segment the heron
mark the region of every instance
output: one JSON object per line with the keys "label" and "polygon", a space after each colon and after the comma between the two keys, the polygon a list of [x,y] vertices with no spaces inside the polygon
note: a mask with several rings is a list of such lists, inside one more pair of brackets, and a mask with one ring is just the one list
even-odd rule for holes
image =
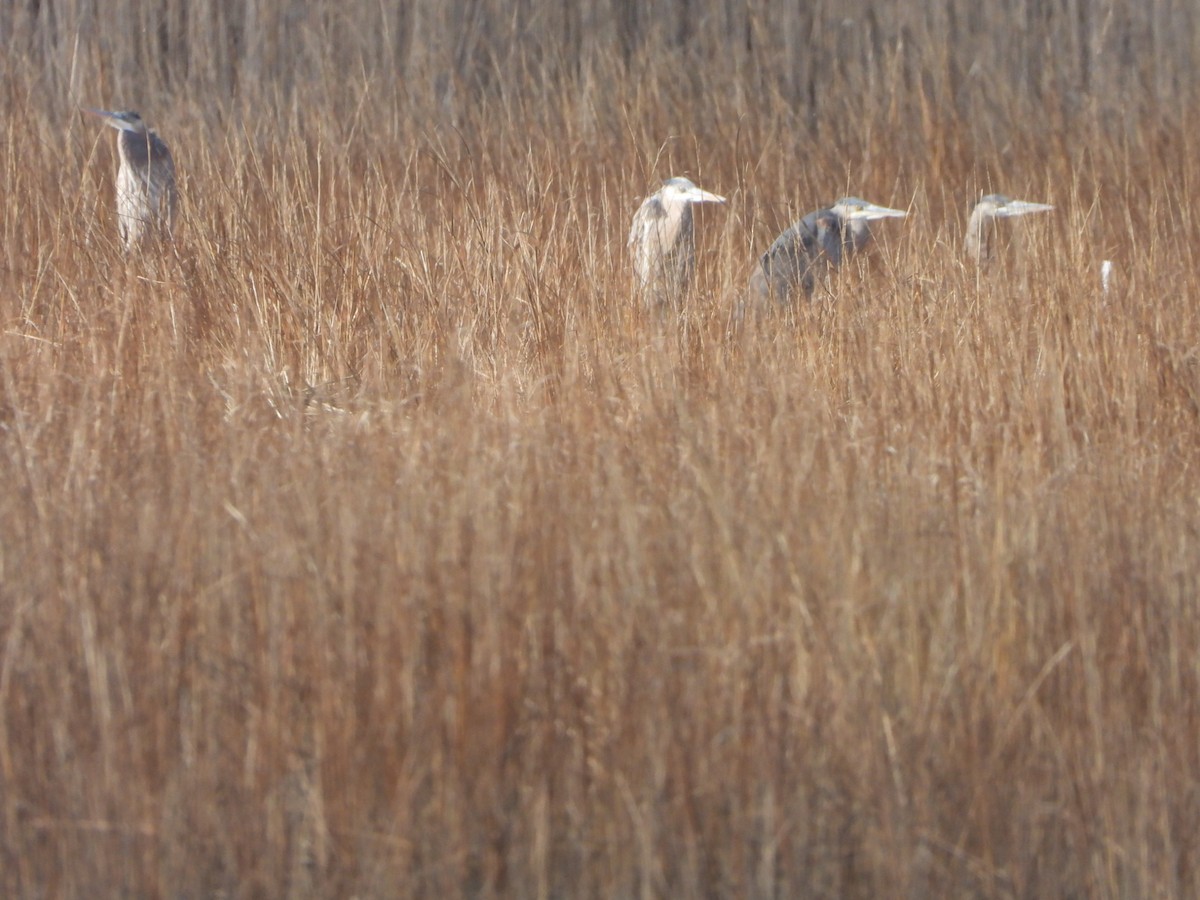
{"label": "heron", "polygon": [[178,203],[174,163],[169,148],[155,132],[149,129],[138,112],[101,110],[84,107],[84,111],[101,118],[110,126],[118,130],[117,145],[120,160],[116,183],[116,193],[119,233],[127,253],[151,237],[170,238],[177,212]]}
{"label": "heron", "polygon": [[685,177],[672,177],[663,182],[661,189],[644,200],[634,217],[627,243],[634,256],[634,268],[639,287],[644,291],[647,302],[652,305],[662,304],[678,298],[689,285],[695,269],[695,253],[692,205],[698,203],[725,203],[727,198],[702,190]]}
{"label": "heron", "polygon": [[869,222],[886,218],[907,217],[907,211],[875,205],[858,197],[846,197],[827,208],[810,213],[780,234],[759,261],[748,285],[752,300],[764,301],[774,297],[778,302],[789,303],[797,289],[811,295],[818,272],[839,267],[844,256],[862,250],[871,241]]}
{"label": "heron", "polygon": [[973,209],[967,226],[966,245],[966,252],[978,265],[983,266],[992,259],[995,252],[996,219],[1014,217],[1053,210],[1053,205],[1016,200],[1000,194],[984,195]]}

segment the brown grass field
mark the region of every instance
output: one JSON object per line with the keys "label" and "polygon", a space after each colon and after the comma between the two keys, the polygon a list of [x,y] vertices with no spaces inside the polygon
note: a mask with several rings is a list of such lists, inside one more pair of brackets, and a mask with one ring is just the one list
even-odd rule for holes
{"label": "brown grass field", "polygon": [[[854,0],[773,14],[765,2],[420,0],[390,13],[378,2],[232,4],[62,1],[0,10],[0,320],[0,894],[7,897],[364,897],[1197,898],[1200,888],[1200,213],[1191,201],[1200,179],[1200,19],[1183,2],[981,6],[961,0],[903,12]],[[730,305],[753,260],[792,219],[849,192],[912,214],[880,225],[870,258],[845,267],[796,313],[730,332]],[[730,197],[728,206],[699,210],[697,289],[679,317],[648,316],[634,300],[624,237],[640,198],[673,173]],[[80,116],[79,104],[139,109],[175,150],[184,206],[175,246],[124,257],[115,230],[113,133]],[[960,254],[971,203],[990,190],[1056,205],[1054,213],[1013,221],[1001,263],[981,276]],[[1113,290],[1098,286],[1103,258],[1118,265]]]}

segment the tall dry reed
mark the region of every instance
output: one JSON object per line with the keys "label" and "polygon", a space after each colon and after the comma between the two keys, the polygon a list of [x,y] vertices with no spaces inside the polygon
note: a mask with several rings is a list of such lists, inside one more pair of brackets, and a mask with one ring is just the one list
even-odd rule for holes
{"label": "tall dry reed", "polygon": [[[822,2],[780,17],[769,4],[484,3],[248,5],[35,3],[5,10],[0,187],[0,890],[7,896],[384,896],[1191,897],[1200,893],[1200,606],[1198,287],[1193,16],[1183,3],[988,7],[954,2],[918,13]],[[755,257],[792,218],[848,192],[913,211],[908,221],[883,223],[868,262],[846,268],[793,318],[730,331],[730,303]],[[115,236],[112,139],[74,113],[75,103],[136,106],[175,148],[185,206],[175,249],[125,260]],[[648,319],[633,300],[623,239],[638,200],[668,174],[687,174],[731,203],[698,212],[698,289],[679,319]],[[973,197],[989,190],[1056,204],[1055,214],[1017,222],[1001,264],[983,278],[960,258],[961,231]],[[1114,290],[1099,290],[1100,259],[1117,262]]]}

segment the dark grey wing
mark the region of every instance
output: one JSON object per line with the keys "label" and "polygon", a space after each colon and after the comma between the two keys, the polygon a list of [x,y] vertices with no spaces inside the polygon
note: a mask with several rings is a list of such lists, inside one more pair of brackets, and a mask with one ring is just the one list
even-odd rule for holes
{"label": "dark grey wing", "polygon": [[808,266],[803,261],[805,257],[804,223],[800,220],[780,234],[760,259],[760,270],[763,277],[757,284],[759,290],[773,295],[780,300],[786,300],[792,287]]}
{"label": "dark grey wing", "polygon": [[149,189],[152,207],[156,210],[156,214],[159,225],[169,233],[173,227],[177,212],[178,197],[177,193],[175,167],[169,148],[154,132],[150,132],[148,144],[149,156]]}
{"label": "dark grey wing", "polygon": [[[124,238],[127,244],[132,240],[136,241],[149,227],[169,232],[176,216],[177,194],[174,162],[168,146],[153,132],[140,133],[125,131],[120,134],[124,169],[129,169],[119,193],[119,202],[123,207],[121,214],[126,223]],[[133,224],[133,220],[141,221],[141,225]]]}
{"label": "dark grey wing", "polygon": [[779,299],[787,299],[796,288],[800,287],[810,293],[814,285],[815,269],[822,265],[839,265],[842,253],[840,220],[831,210],[821,210],[809,214],[782,233],[760,260],[762,270],[772,290]]}

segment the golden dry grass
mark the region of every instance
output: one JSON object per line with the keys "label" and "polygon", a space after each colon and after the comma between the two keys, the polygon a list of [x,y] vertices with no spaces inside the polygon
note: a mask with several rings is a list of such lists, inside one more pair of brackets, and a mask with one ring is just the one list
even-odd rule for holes
{"label": "golden dry grass", "polygon": [[[810,107],[785,50],[817,33],[792,21],[772,53],[723,57],[711,20],[681,44],[655,40],[572,59],[570,47],[499,58],[493,76],[395,81],[366,64],[370,9],[356,30],[335,13],[297,45],[295,64],[246,57],[243,87],[212,94],[237,67],[209,48],[135,99],[175,151],[186,205],[174,251],[124,259],[112,215],[113,139],[72,111],[74,102],[129,105],[145,28],[109,45],[38,44],[4,63],[0,288],[0,890],[7,896],[365,896],[1192,897],[1200,894],[1200,392],[1197,219],[1188,197],[1200,174],[1190,105],[1161,70],[1091,71],[1093,85],[1166,85],[1132,112],[1107,95],[1068,98],[1056,68],[1028,68],[1002,47],[999,69],[1028,79],[957,95],[968,67],[935,14],[906,48],[833,76]],[[913,213],[882,226],[868,265],[847,267],[803,315],[729,334],[729,301],[754,257],[791,218],[849,191]],[[648,320],[631,297],[624,236],[639,198],[667,174],[687,174],[732,202],[699,211],[699,286],[679,320]],[[981,189],[1057,204],[1055,214],[1018,221],[1002,265],[982,279],[959,259],[963,220]],[[474,25],[468,56],[486,70],[487,28]],[[1116,289],[1099,292],[1099,261],[1118,261]],[[734,25],[763,39],[772,24],[745,13]]]}

